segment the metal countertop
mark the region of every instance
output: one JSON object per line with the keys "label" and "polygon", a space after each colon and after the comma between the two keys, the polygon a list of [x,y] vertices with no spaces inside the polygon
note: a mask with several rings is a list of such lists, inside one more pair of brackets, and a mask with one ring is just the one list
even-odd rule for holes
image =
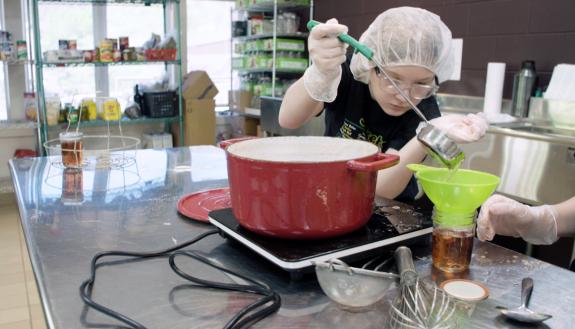
{"label": "metal countertop", "polygon": [[[192,192],[227,186],[227,172],[224,152],[214,146],[135,151],[134,163],[123,168],[83,170],[83,192],[76,196],[81,202],[63,203],[62,170],[47,158],[11,160],[10,165],[24,231],[49,328],[87,328],[91,324],[118,324],[92,310],[86,310],[79,296],[79,284],[88,277],[89,261],[95,253],[110,250],[155,251],[173,246],[213,228],[209,225],[184,219],[177,214],[176,205],[180,197]],[[166,258],[102,267],[98,273],[93,297],[101,303],[132,317],[151,328],[220,328],[241,308],[254,300],[254,296],[233,292],[224,292],[192,287],[170,269]],[[463,275],[482,282],[490,289],[490,298],[478,304],[464,328],[521,328],[496,315],[495,305],[515,306],[520,304],[520,280],[526,276],[531,276],[536,281],[530,307],[538,311],[552,314],[553,318],[538,328],[571,328],[575,320],[575,273],[560,268],[488,243],[475,241],[471,270]],[[342,310],[323,294],[313,274],[293,282],[289,276],[236,244],[225,240],[217,234],[189,247],[221,264],[267,283],[282,295],[282,307],[277,313],[255,324],[254,328],[383,328],[387,322],[389,300],[397,293],[393,291],[368,312],[352,313]],[[414,250],[417,270],[423,276],[442,281],[443,275],[432,270],[429,241]],[[188,270],[212,279],[230,279],[199,264],[181,260]]]}

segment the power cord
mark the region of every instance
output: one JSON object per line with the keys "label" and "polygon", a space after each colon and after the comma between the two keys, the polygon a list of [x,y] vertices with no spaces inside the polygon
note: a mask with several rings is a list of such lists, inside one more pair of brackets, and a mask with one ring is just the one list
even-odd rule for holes
{"label": "power cord", "polygon": [[[94,301],[91,297],[96,278],[96,272],[99,267],[113,263],[123,263],[116,260],[112,262],[98,262],[101,258],[112,256],[120,256],[129,257],[133,260],[153,258],[169,256],[169,265],[175,273],[184,279],[191,281],[199,285],[211,288],[257,294],[264,296],[242,309],[225,324],[224,329],[237,329],[251,325],[277,311],[281,305],[281,298],[272,288],[265,284],[225,268],[208,259],[192,251],[184,251],[180,250],[193,244],[211,235],[217,234],[220,230],[216,229],[201,234],[190,240],[179,245],[160,251],[147,253],[119,251],[109,251],[96,254],[91,261],[90,277],[80,285],[80,295],[86,306],[94,309],[135,329],[147,329],[144,325],[122,314]],[[176,265],[175,259],[178,255],[192,258],[211,267],[241,279],[249,284],[233,284],[206,280],[198,278],[186,273]]]}

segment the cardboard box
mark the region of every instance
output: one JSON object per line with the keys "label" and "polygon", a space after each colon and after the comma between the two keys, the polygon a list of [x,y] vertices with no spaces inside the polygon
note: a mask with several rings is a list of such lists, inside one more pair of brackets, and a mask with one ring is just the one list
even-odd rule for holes
{"label": "cardboard box", "polygon": [[145,148],[169,148],[173,147],[172,139],[172,135],[169,133],[144,133],[143,136],[142,146]]}
{"label": "cardboard box", "polygon": [[205,71],[191,71],[184,77],[183,89],[183,93],[182,95],[185,100],[198,99],[212,99],[218,94],[218,90],[213,82]]}
{"label": "cardboard box", "polygon": [[179,131],[177,123],[173,124],[173,129],[178,146],[207,145],[214,145],[216,138],[216,127],[215,104],[215,99],[192,99],[184,101],[185,108],[184,111],[184,139],[182,144],[179,134]]}
{"label": "cardboard box", "polygon": [[253,95],[251,92],[242,90],[231,90],[227,93],[229,94],[229,105],[232,110],[241,112],[245,112],[245,108],[251,106]]}

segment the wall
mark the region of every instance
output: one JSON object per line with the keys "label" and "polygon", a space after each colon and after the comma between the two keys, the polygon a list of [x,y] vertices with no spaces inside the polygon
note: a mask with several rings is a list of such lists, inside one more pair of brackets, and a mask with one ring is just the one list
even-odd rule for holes
{"label": "wall", "polygon": [[487,63],[496,61],[508,63],[504,91],[504,98],[511,98],[513,75],[519,68],[522,60],[531,59],[536,61],[536,67],[542,87],[547,85],[554,66],[559,63],[575,63],[575,1],[571,0],[385,0],[315,0],[315,19],[322,21],[335,17],[343,24],[348,25],[350,34],[358,38],[376,16],[386,9],[399,6],[414,6],[427,9],[441,16],[442,20],[451,28],[454,37],[464,39],[461,81],[453,81],[442,84],[440,92],[478,96],[483,96]]}

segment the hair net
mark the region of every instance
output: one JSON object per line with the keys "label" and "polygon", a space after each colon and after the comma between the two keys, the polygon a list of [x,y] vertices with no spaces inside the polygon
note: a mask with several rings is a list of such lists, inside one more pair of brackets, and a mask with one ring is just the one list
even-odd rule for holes
{"label": "hair net", "polygon": [[[454,58],[452,50],[452,35],[450,30],[441,20],[439,16],[421,8],[407,7],[400,7],[387,10],[379,15],[362,35],[359,41],[370,47],[374,52],[374,57],[386,66],[414,65],[424,67],[432,71],[437,77],[440,83],[446,80],[451,76],[454,64]],[[368,84],[371,70],[376,65],[361,54],[354,54],[351,63],[351,70],[356,80]]]}

